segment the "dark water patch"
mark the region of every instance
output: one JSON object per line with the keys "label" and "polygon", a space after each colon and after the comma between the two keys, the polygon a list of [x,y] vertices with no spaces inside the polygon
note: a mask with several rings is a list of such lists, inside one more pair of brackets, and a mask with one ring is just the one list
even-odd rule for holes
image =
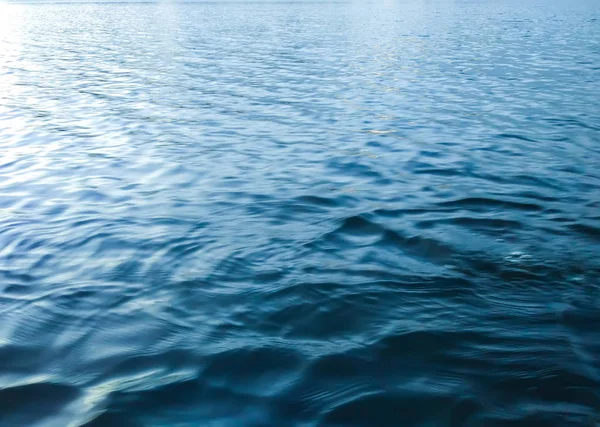
{"label": "dark water patch", "polygon": [[300,202],[325,208],[333,208],[339,206],[343,206],[344,204],[337,201],[335,199],[321,196],[308,195],[297,198]]}
{"label": "dark water patch", "polygon": [[476,230],[484,230],[488,229],[495,230],[516,230],[522,227],[522,223],[518,221],[493,218],[482,218],[459,217],[440,220],[425,220],[417,222],[417,226],[423,228],[430,228],[435,227],[436,224],[452,224]]}
{"label": "dark water patch", "polygon": [[574,231],[580,233],[584,236],[591,239],[596,241],[600,241],[600,224],[580,223],[576,224],[573,224],[569,227]]}
{"label": "dark water patch", "polygon": [[401,395],[396,396],[392,393],[387,393],[367,396],[358,398],[353,401],[339,406],[327,414],[319,424],[323,426],[363,426],[374,422],[382,426],[395,426],[400,418],[405,422],[412,425],[425,424],[436,419],[443,419],[443,416],[431,414],[427,408],[434,406],[442,411],[447,404],[443,397],[425,396],[414,395],[408,398]]}
{"label": "dark water patch", "polygon": [[357,216],[353,216],[345,219],[341,225],[336,229],[334,233],[357,235],[364,235],[381,234],[384,230],[384,228],[375,223],[370,221],[364,217],[359,215]]}
{"label": "dark water patch", "polygon": [[0,411],[3,415],[0,418],[0,425],[10,426],[11,425],[33,425],[37,423],[60,423],[62,417],[58,416],[72,402],[79,397],[80,392],[77,388],[64,385],[47,382],[42,382],[3,388],[0,389]]}

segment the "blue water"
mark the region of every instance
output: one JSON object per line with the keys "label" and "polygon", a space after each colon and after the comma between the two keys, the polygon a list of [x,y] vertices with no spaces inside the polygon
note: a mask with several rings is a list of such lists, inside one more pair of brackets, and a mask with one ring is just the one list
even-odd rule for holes
{"label": "blue water", "polygon": [[307,426],[523,426],[599,426],[600,418],[600,1],[385,0],[369,2],[0,3],[0,427]]}

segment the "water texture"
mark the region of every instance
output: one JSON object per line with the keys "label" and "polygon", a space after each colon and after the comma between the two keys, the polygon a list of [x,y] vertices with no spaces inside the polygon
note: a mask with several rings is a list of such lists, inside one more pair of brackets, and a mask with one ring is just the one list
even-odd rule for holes
{"label": "water texture", "polygon": [[599,426],[600,410],[600,5],[597,1],[385,0],[372,2],[0,3],[0,427],[307,426]]}

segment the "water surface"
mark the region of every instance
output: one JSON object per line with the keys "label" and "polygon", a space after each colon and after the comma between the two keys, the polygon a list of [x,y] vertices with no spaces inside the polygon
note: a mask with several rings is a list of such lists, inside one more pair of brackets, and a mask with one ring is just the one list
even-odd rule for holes
{"label": "water surface", "polygon": [[129,426],[597,426],[600,401],[600,4],[595,1],[403,0],[366,2],[0,3],[0,427]]}

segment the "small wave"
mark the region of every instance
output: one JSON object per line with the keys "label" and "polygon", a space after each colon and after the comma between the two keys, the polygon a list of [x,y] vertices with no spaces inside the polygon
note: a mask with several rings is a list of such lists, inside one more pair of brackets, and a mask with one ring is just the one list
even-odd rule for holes
{"label": "small wave", "polygon": [[445,208],[454,208],[471,210],[476,211],[484,211],[493,208],[501,208],[510,210],[531,211],[541,211],[545,208],[538,204],[521,202],[514,200],[490,198],[478,197],[468,197],[449,201],[438,202],[437,206]]}
{"label": "small wave", "polygon": [[529,142],[537,142],[536,140],[524,135],[518,134],[505,133],[501,133],[501,134],[496,135],[496,138],[505,139],[516,139]]}

